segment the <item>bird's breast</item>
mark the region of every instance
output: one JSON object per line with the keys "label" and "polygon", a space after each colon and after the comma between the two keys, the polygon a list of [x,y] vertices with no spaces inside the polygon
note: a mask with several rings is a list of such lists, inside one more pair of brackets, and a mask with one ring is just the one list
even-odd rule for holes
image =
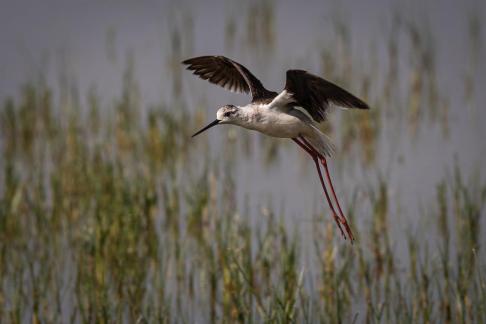
{"label": "bird's breast", "polygon": [[284,138],[291,138],[296,137],[305,132],[308,127],[305,123],[296,117],[285,113],[268,109],[264,110],[262,109],[255,111],[249,115],[246,124],[241,126],[246,128],[258,131],[268,136]]}

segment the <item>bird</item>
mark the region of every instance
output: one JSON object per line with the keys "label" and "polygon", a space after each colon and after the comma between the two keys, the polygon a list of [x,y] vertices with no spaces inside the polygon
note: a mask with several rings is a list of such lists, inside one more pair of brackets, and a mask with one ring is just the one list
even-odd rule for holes
{"label": "bird", "polygon": [[[326,120],[331,104],[342,108],[369,109],[368,104],[337,85],[318,76],[303,70],[292,69],[286,71],[286,79],[284,89],[279,93],[266,89],[259,80],[245,67],[241,64],[224,56],[209,55],[190,58],[182,62],[190,72],[203,79],[233,92],[250,94],[252,99],[249,104],[242,106],[227,104],[217,110],[216,119],[192,135],[194,137],[215,126],[224,124],[235,125],[259,132],[272,137],[291,139],[311,157],[315,165],[324,194],[338,228],[345,240],[349,239],[352,243],[355,239],[348,221],[342,210],[336,195],[326,160],[334,153],[334,147],[329,137],[319,130],[318,125]],[[335,209],[321,171],[320,163],[324,169],[327,182],[337,207]]]}

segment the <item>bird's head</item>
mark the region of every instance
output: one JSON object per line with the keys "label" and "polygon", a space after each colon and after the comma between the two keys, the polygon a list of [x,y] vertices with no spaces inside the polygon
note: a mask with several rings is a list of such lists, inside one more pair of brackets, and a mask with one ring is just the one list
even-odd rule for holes
{"label": "bird's head", "polygon": [[230,124],[234,123],[239,119],[240,115],[240,109],[237,107],[233,105],[226,105],[217,110],[217,120],[219,120],[221,124]]}
{"label": "bird's head", "polygon": [[217,112],[216,119],[212,122],[191,136],[194,137],[199,134],[210,128],[219,124],[238,124],[238,122],[241,118],[241,109],[233,105],[226,105],[220,108],[219,108]]}

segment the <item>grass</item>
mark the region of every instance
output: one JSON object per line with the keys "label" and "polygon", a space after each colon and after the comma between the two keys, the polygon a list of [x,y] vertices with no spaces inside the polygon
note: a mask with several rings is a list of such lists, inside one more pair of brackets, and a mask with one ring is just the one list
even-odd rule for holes
{"label": "grass", "polygon": [[[306,261],[298,232],[288,231],[280,216],[266,210],[256,227],[236,211],[234,174],[229,165],[221,175],[208,163],[184,185],[180,173],[192,159],[184,150],[191,127],[181,122],[187,113],[183,109],[169,115],[162,106],[149,111],[144,122],[139,119],[129,94],[123,94],[115,107],[113,118],[100,116],[95,95],[91,94],[89,113],[84,115],[76,108],[59,117],[49,89],[38,85],[28,85],[17,100],[8,100],[0,111],[3,163],[0,208],[0,318],[6,322],[19,322],[29,319],[42,322],[76,321],[91,322],[181,321],[192,322],[201,317],[207,321],[348,322],[355,320],[370,322],[481,322],[486,319],[484,270],[485,264],[480,252],[481,217],[486,197],[486,187],[477,183],[465,184],[459,168],[438,185],[436,202],[427,207],[426,217],[436,220],[433,253],[427,241],[410,234],[408,241],[408,265],[397,259],[389,232],[390,209],[387,183],[381,180],[368,197],[373,212],[369,225],[354,230],[359,236],[356,245],[342,244],[331,222],[317,222],[312,237],[316,263],[312,270]],[[431,237],[432,228],[420,234]],[[354,218],[354,207],[350,206],[350,217]]]}

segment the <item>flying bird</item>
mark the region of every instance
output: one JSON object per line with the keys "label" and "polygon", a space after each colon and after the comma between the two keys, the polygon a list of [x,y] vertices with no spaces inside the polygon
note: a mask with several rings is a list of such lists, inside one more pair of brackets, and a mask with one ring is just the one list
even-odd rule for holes
{"label": "flying bird", "polygon": [[[263,85],[249,70],[242,65],[224,56],[200,56],[183,61],[189,71],[203,79],[234,92],[249,93],[252,98],[251,102],[244,106],[226,105],[218,109],[215,120],[194,134],[193,137],[216,125],[227,124],[236,125],[274,137],[291,139],[310,155],[316,167],[325,196],[333,215],[335,221],[343,237],[353,241],[354,237],[351,229],[338,201],[331,179],[326,158],[332,156],[333,146],[329,138],[318,129],[317,125],[325,120],[331,104],[346,108],[370,109],[366,103],[342,88],[320,77],[303,70],[287,70],[285,88],[279,93],[267,90]],[[326,186],[319,163],[321,163],[339,213],[337,213]]]}

